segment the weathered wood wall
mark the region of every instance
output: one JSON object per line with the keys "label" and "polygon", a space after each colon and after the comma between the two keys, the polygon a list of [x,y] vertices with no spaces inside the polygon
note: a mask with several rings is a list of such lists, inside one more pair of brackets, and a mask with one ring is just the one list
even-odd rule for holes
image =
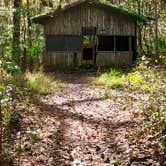
{"label": "weathered wood wall", "polygon": [[[45,31],[45,35],[60,35],[58,34],[64,35],[68,34],[77,35],[81,35],[81,28],[84,27],[96,27],[97,29],[97,35],[110,35],[131,36],[135,36],[135,21],[128,17],[121,14],[116,14],[109,11],[103,8],[93,4],[89,4],[85,3],[80,5],[76,7],[71,8],[67,10],[57,14],[57,16],[47,23],[44,27]],[[97,65],[104,66],[110,64],[128,65],[130,63],[131,55],[129,52],[98,52],[96,57]],[[55,66],[68,66],[73,64],[73,58],[74,54],[73,52],[67,53],[69,52],[47,52],[45,59],[45,64]],[[81,50],[78,54],[78,58],[79,64],[81,61]]]}
{"label": "weathered wood wall", "polygon": [[78,6],[79,7],[74,7],[67,10],[58,14],[57,17],[53,18],[51,22],[50,20],[49,23],[45,24],[45,33],[48,34],[67,34],[80,35],[81,33],[81,28],[84,27],[90,27],[92,26],[97,27],[97,34],[115,35],[130,36],[135,36],[135,21],[128,17],[121,14],[118,14],[112,13],[106,9],[103,8],[96,5],[92,4],[85,3]]}
{"label": "weathered wood wall", "polygon": [[112,64],[119,66],[127,66],[131,65],[132,61],[132,60],[131,56],[132,57],[128,51],[123,51],[117,52],[111,51],[113,52],[109,51],[99,51],[101,52],[97,52],[96,61],[97,66],[108,66]]}
{"label": "weathered wood wall", "polygon": [[[96,65],[99,66],[108,66],[112,64],[119,66],[128,66],[132,64],[132,57],[130,52],[128,51],[121,51],[117,52],[111,51],[98,51],[96,55]],[[44,64],[45,67],[51,66],[57,68],[55,67],[62,68],[69,67],[74,65],[74,53],[72,52],[47,52],[45,57]],[[77,52],[77,60],[76,60],[78,65],[80,65],[82,61],[81,54],[81,52]]]}
{"label": "weathered wood wall", "polygon": [[78,65],[81,63],[81,53],[79,52],[77,52],[76,59],[77,60],[74,60],[74,52],[46,52],[44,57],[42,58],[44,58],[43,61],[44,66],[47,67],[51,66],[56,68],[56,67],[60,68],[64,68],[68,66],[68,67],[71,66],[75,65],[74,62],[74,61],[76,61]]}

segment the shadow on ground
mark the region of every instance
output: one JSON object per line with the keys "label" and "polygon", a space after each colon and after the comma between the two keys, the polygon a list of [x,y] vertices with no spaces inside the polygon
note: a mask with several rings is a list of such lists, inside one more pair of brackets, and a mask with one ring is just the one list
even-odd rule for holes
{"label": "shadow on ground", "polygon": [[[83,153],[83,156],[91,154],[91,157],[86,157],[88,158],[82,156],[76,155],[76,159],[81,163],[86,164],[98,165],[99,164],[109,163],[120,158],[120,160],[126,160],[127,154],[124,158],[124,154],[128,147],[128,145],[124,137],[127,130],[128,129],[134,126],[134,122],[131,120],[125,120],[125,119],[120,122],[116,122],[116,117],[113,117],[113,120],[108,120],[104,115],[97,119],[94,114],[93,117],[85,115],[82,113],[75,111],[73,107],[75,104],[82,103],[86,103],[87,101],[94,102],[98,101],[105,100],[104,98],[94,98],[90,100],[84,99],[86,100],[76,101],[75,100],[58,105],[51,105],[44,103],[40,103],[40,110],[46,115],[56,119],[60,122],[60,127],[58,131],[54,133],[55,137],[55,144],[51,145],[54,147],[56,143],[55,150],[53,156],[55,165],[69,165],[74,162],[75,158],[74,154],[72,154],[73,148],[79,147],[79,148],[84,150],[86,146],[86,148],[93,149]],[[83,127],[85,131],[90,130],[89,126],[94,130],[86,135],[79,129]],[[77,140],[73,135],[72,139],[72,127],[77,130],[75,134],[81,137]],[[66,136],[68,132],[71,132],[71,137]],[[65,105],[67,105],[68,109],[61,108]],[[99,133],[97,133],[94,136],[93,133],[99,130]],[[99,136],[101,138],[95,138]],[[81,151],[77,154],[82,153]],[[81,127],[79,125],[83,125]],[[79,126],[73,126],[77,125]]]}

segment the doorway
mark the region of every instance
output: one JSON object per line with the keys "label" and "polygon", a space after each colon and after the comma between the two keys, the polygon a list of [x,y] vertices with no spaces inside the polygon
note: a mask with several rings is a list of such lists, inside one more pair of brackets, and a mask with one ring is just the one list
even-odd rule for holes
{"label": "doorway", "polygon": [[82,30],[82,59],[84,62],[88,62],[86,61],[93,63],[95,63],[95,59],[96,47],[96,28],[94,27],[83,27]]}
{"label": "doorway", "polygon": [[89,61],[93,60],[94,54],[94,48],[92,47],[84,47],[83,50],[83,60]]}

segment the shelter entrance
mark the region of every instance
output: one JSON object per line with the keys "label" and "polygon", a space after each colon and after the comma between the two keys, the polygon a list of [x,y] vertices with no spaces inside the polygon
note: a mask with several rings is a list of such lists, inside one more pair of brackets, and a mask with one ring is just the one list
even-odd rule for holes
{"label": "shelter entrance", "polygon": [[94,63],[95,63],[96,47],[96,28],[94,27],[83,27],[82,30],[82,60],[84,61],[88,61]]}
{"label": "shelter entrance", "polygon": [[85,47],[84,45],[83,50],[83,60],[89,60],[87,61],[93,60],[94,54],[94,50],[93,46]]}

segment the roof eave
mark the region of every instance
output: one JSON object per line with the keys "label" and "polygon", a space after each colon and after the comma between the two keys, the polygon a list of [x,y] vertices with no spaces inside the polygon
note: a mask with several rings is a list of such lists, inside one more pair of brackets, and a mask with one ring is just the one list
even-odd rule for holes
{"label": "roof eave", "polygon": [[31,21],[38,24],[44,24],[44,23],[52,18],[54,18],[54,17],[53,13],[50,13],[48,14],[35,16],[31,18]]}

